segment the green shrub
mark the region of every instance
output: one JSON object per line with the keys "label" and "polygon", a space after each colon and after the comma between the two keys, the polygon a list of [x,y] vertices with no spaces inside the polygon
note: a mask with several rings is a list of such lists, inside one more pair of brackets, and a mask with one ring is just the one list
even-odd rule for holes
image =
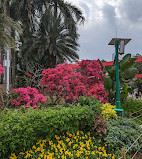
{"label": "green shrub", "polygon": [[[122,147],[123,148],[128,149],[140,135],[142,133],[142,129],[140,127],[136,122],[131,120],[131,119],[122,118],[118,118],[118,119],[114,121],[110,121],[108,122],[107,131],[107,137],[105,139],[106,143],[107,143],[109,148],[112,149],[112,148],[116,150],[114,151],[121,150]],[[142,138],[142,136],[133,146],[129,152],[134,151],[136,151],[140,149],[141,148]]]}
{"label": "green shrub", "polygon": [[43,139],[47,137],[52,137],[56,134],[58,135],[66,131],[72,132],[72,133],[78,130],[85,129],[92,126],[94,118],[94,110],[95,110],[97,109],[95,108],[100,106],[100,102],[95,101],[97,102],[93,105],[91,106],[76,106],[59,109],[60,110],[53,109],[31,110],[6,110],[0,113],[0,119],[1,117],[0,124],[0,157],[6,158],[11,152],[15,152],[15,153],[25,148],[27,149],[33,144],[40,139]]}
{"label": "green shrub", "polygon": [[85,106],[83,105],[94,106],[92,107],[93,109],[96,113],[100,113],[100,108],[102,104],[101,103],[101,102],[95,99],[91,96],[87,97],[87,98],[83,96],[81,97],[80,98],[78,102],[78,105]]}
{"label": "green shrub", "polygon": [[[142,109],[142,100],[138,100],[130,98],[127,99],[121,104],[123,109],[125,109],[123,110],[129,112],[133,113],[137,111]],[[142,113],[141,111],[140,113]]]}

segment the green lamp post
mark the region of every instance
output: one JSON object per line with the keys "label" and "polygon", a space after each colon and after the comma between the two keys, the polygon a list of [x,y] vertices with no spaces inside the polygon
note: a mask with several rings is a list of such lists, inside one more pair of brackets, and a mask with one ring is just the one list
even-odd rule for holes
{"label": "green lamp post", "polygon": [[118,114],[123,114],[123,109],[120,109],[120,94],[119,79],[119,62],[118,55],[121,54],[121,55],[124,54],[124,50],[125,46],[131,39],[113,38],[109,43],[108,45],[115,45],[115,53],[116,69],[116,104],[117,108],[114,110],[116,110]]}

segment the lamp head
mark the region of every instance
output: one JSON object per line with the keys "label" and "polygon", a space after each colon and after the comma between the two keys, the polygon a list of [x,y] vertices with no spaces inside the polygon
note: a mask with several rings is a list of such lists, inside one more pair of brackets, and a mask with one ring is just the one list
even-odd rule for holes
{"label": "lamp head", "polygon": [[125,45],[125,41],[124,40],[120,40],[119,43],[119,53],[120,55],[124,54]]}
{"label": "lamp head", "polygon": [[115,45],[116,40],[119,41],[119,53],[120,55],[124,54],[125,45],[132,39],[118,38],[113,38],[109,43],[108,45]]}

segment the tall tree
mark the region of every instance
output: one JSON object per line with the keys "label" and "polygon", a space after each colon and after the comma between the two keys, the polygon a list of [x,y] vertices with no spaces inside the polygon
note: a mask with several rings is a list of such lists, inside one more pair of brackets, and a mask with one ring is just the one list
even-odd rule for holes
{"label": "tall tree", "polygon": [[26,49],[22,51],[25,52],[25,56],[29,58],[30,60],[30,57],[35,57],[35,61],[37,62],[40,61],[40,63],[46,67],[51,67],[56,65],[56,63],[62,63],[65,61],[70,60],[68,61],[74,60],[79,58],[78,54],[76,53],[78,45],[77,41],[78,37],[78,33],[77,35],[76,31],[72,32],[67,27],[65,22],[63,20],[62,22],[61,14],[56,15],[53,13],[51,8],[48,8],[44,14],[43,15],[41,19],[40,27],[37,36],[33,37],[32,45],[28,48],[24,48]]}
{"label": "tall tree", "polygon": [[[22,38],[22,54],[27,60],[27,55],[29,56],[34,53],[40,55],[40,53],[42,58],[40,60],[44,59],[49,60],[49,65],[52,66],[56,64],[56,61],[63,61],[63,59],[73,59],[78,58],[78,56],[76,52],[78,44],[77,43],[78,36],[77,33],[77,24],[83,23],[84,19],[84,18],[81,11],[75,6],[62,0],[30,0],[32,1],[24,0],[15,0],[12,6],[12,8],[18,16],[13,15],[14,17],[22,21],[24,31],[24,35]],[[75,45],[72,47],[66,46],[66,47],[65,51],[63,48],[63,40],[62,43],[62,47],[61,44],[60,46],[61,42],[60,40],[60,44],[58,40],[62,38],[63,35],[66,36],[66,40],[67,42],[67,37],[72,40],[68,43]],[[67,43],[64,40],[64,48]],[[67,54],[67,48],[70,48],[69,51]],[[40,40],[44,43],[45,44],[41,44]],[[57,26],[59,24],[60,28]],[[32,57],[33,60],[35,56]],[[36,60],[39,58],[34,59]],[[54,29],[56,28],[57,30]],[[56,47],[56,52],[55,50]]]}

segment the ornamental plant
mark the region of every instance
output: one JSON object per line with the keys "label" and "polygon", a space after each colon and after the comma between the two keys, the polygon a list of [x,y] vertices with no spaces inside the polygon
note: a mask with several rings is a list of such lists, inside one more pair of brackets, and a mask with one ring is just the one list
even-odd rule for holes
{"label": "ornamental plant", "polygon": [[[142,130],[139,124],[137,124],[134,120],[130,119],[123,118],[119,117],[119,118],[113,121],[111,121],[111,120],[107,122],[107,138],[106,136],[105,141],[110,149],[118,150],[118,152],[122,148],[127,149],[125,150],[129,149],[130,146],[131,148],[132,149],[130,149],[128,153],[138,151],[141,149],[142,137],[140,137]],[[134,142],[136,143],[132,146],[132,147],[131,146]]]}
{"label": "ornamental plant", "polygon": [[[4,73],[4,69],[0,63],[0,77],[2,73],[3,74]],[[1,59],[0,57],[0,61],[1,63]]]}
{"label": "ornamental plant", "polygon": [[83,60],[80,62],[78,62],[78,68],[76,68],[83,76],[84,78],[82,79],[84,83],[85,84],[87,89],[90,89],[90,87],[95,85],[96,84],[102,84],[104,82],[103,78],[105,77],[105,73],[104,75],[103,70],[98,60]]}
{"label": "ornamental plant", "polygon": [[45,86],[46,87],[46,91],[49,96],[51,99],[52,104],[54,104],[58,103],[61,99],[61,98],[73,100],[78,100],[79,98],[79,96],[85,96],[86,92],[86,88],[84,84],[81,80],[83,77],[80,72],[77,72],[76,69],[73,68],[69,65],[67,64],[63,64],[65,65],[58,65],[54,68],[50,68],[43,70],[42,74],[43,76],[41,80],[41,84]]}
{"label": "ornamental plant", "polygon": [[108,101],[108,93],[104,90],[104,86],[103,83],[98,84],[97,82],[94,86],[93,85],[89,91],[88,89],[88,95],[90,96],[91,94],[91,96],[96,98],[98,100],[102,101],[103,103],[107,103]]}
{"label": "ornamental plant", "polygon": [[14,92],[16,95],[16,99],[11,100],[11,104],[14,105],[16,106],[14,107],[16,107],[24,105],[26,107],[24,108],[29,108],[30,106],[34,108],[34,109],[39,107],[37,105],[39,102],[44,103],[46,102],[46,98],[42,95],[44,94],[39,94],[39,92],[36,88],[32,88],[28,86],[27,88],[23,88],[13,89],[12,92]]}
{"label": "ornamental plant", "polygon": [[111,119],[117,119],[118,116],[117,115],[115,110],[113,109],[117,107],[115,106],[114,106],[109,103],[104,103],[106,104],[102,104],[101,109],[101,114],[106,121],[107,121]]}
{"label": "ornamental plant", "polygon": [[61,99],[61,98],[73,100],[78,100],[80,96],[86,96],[91,95],[97,99],[102,101],[104,103],[108,102],[107,97],[107,93],[104,89],[103,84],[103,77],[105,76],[98,61],[94,60],[83,60],[82,62],[78,62],[74,67],[70,64],[58,65],[54,68],[50,68],[43,70],[42,74],[43,76],[40,84],[46,88],[46,92],[47,94],[51,99],[51,103],[53,104],[57,104]]}
{"label": "ornamental plant", "polygon": [[82,74],[84,78],[82,79],[86,87],[87,91],[87,95],[92,96],[98,100],[99,100],[104,103],[107,103],[108,101],[108,92],[105,91],[103,81],[104,83],[104,77],[106,77],[106,76],[103,72],[103,70],[98,60],[83,60],[80,62],[78,62],[78,68],[76,67],[77,70]]}
{"label": "ornamental plant", "polygon": [[61,135],[60,136],[56,135],[55,135],[54,139],[48,139],[40,140],[34,145],[33,145],[29,151],[22,151],[17,155],[13,153],[11,154],[10,159],[23,159],[27,158],[48,159],[53,159],[51,158],[58,159],[56,158],[65,159],[71,159],[75,158],[82,159],[95,159],[99,158],[104,159],[115,159],[115,154],[111,153],[108,153],[107,148],[107,144],[103,143],[105,144],[101,145],[101,140],[98,140],[91,136],[90,133],[90,132],[85,133],[82,131],[77,131],[76,133],[72,133],[68,132]]}

